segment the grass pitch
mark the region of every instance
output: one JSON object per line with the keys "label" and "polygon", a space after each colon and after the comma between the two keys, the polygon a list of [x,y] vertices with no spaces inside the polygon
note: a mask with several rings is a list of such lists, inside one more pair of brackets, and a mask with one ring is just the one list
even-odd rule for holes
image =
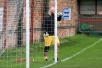
{"label": "grass pitch", "polygon": [[[59,58],[59,60],[58,63],[55,64],[55,65],[53,65],[47,68],[102,68],[102,64],[101,63],[102,63],[102,53],[101,52],[102,49],[101,48],[102,48],[102,40],[97,43],[94,46],[90,47],[90,45],[93,45],[95,42],[102,38],[101,36],[95,36],[95,35],[84,35],[84,34],[78,34],[79,35],[71,36],[72,37],[64,38],[64,39],[60,39],[60,42],[61,42],[61,46],[60,46],[59,53],[58,53],[58,58]],[[25,60],[26,57],[25,57],[25,47],[20,47],[15,49],[6,50],[6,52],[3,54],[3,56],[0,57],[0,68],[26,68],[26,65],[25,64],[26,62],[25,61],[24,62],[16,62],[16,60],[17,58],[23,58]],[[48,61],[44,61],[44,58],[43,59],[44,43],[42,42],[41,43],[35,43],[30,45],[30,58],[31,60],[36,60],[34,62],[30,62],[30,68],[40,68],[49,65],[49,64],[53,63],[53,46],[51,46],[50,50],[49,50],[49,54],[48,54]],[[71,58],[68,59],[68,60],[63,61],[65,59],[69,57],[71,57]],[[87,48],[86,50],[82,51],[84,49]],[[76,53],[81,52],[79,54]],[[87,47],[90,47],[90,48],[87,48]],[[75,55],[74,57],[73,55]],[[73,57],[71,57],[72,55]],[[81,51],[82,51],[82,52]],[[77,54],[77,55],[76,55]]]}

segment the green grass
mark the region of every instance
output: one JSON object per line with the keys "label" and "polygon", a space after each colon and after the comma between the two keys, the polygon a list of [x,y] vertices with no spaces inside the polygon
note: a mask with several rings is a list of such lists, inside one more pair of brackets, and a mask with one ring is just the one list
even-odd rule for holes
{"label": "green grass", "polygon": [[[63,62],[61,61],[57,63],[57,64],[50,67],[48,68],[102,68],[102,63],[101,65],[102,61],[102,53],[101,52],[102,48],[101,50],[102,46],[102,40],[94,46],[88,49],[76,56],[70,59]],[[77,41],[77,43],[73,45],[70,45],[69,43],[69,47],[63,48],[65,49],[60,49],[61,52],[59,53],[63,53],[60,55],[62,56],[61,59],[65,59],[64,58],[72,56],[74,54],[75,54],[85,48],[89,46],[90,45],[92,45],[95,41],[99,40],[100,37],[88,36],[90,37],[86,36],[82,36],[84,37],[82,40],[80,36],[80,41]],[[74,39],[75,41],[75,38]],[[85,41],[82,41],[83,40]],[[80,44],[77,44],[78,43]]]}
{"label": "green grass", "polygon": [[[70,59],[63,62],[60,60],[62,60],[75,54],[78,52],[79,52],[83,49],[91,45],[101,38],[101,36],[89,35],[80,34],[66,38],[62,39],[60,39],[61,44],[58,55],[59,59],[60,59],[58,63],[48,68],[102,68],[102,55],[101,51],[102,45],[101,47],[102,41],[98,43],[94,46],[86,50]],[[16,59],[21,57],[25,59],[25,47],[19,47],[19,48],[7,50],[3,55],[3,56],[0,57],[0,68],[25,68],[25,61],[23,62],[15,62]],[[40,43],[35,43],[30,45],[30,59],[34,59],[36,61],[34,62],[30,62],[30,68],[39,68],[47,65],[53,63],[53,46],[51,46],[51,48],[49,52],[48,59],[49,57],[48,61],[44,61],[43,57],[44,43],[42,42]]]}

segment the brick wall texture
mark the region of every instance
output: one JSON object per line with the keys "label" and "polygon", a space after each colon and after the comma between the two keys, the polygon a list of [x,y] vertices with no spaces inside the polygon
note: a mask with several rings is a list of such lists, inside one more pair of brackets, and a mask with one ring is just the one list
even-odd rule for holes
{"label": "brick wall texture", "polygon": [[[58,28],[59,26],[58,31],[58,36],[61,38],[63,38],[75,35],[76,29],[76,0],[58,0],[58,12],[62,12],[62,9],[65,8],[71,8],[71,20],[67,21],[62,21],[58,22]],[[33,24],[34,22],[34,28],[36,29],[37,28],[41,28],[41,26],[42,20],[44,15],[43,14],[48,13],[43,11],[47,8],[43,8],[45,7],[48,7],[49,8],[53,6],[54,6],[54,0],[50,0],[48,1],[48,5],[43,6],[45,5],[43,5],[44,3],[47,4],[46,1],[40,0],[35,0],[34,3],[34,8],[33,6],[34,12],[33,10],[34,14],[34,19]],[[34,41],[40,41],[41,38],[42,40],[42,36],[41,37],[42,33],[41,35],[41,31],[37,30],[34,30],[33,42]],[[64,28],[59,28],[62,27]]]}
{"label": "brick wall texture", "polygon": [[[43,19],[44,16],[48,13],[47,9],[53,6],[54,6],[54,0],[30,0],[30,12],[31,10],[30,15],[30,38],[32,38],[32,41],[35,42],[41,42],[39,41],[43,40],[43,35],[41,29],[42,27],[41,26]],[[58,12],[62,12],[62,9],[65,8],[71,8],[71,20],[63,21],[58,22],[58,34],[59,38],[63,38],[75,35],[76,29],[76,0],[58,0]],[[15,9],[13,2],[15,0],[8,0],[7,5],[7,10],[6,14],[7,14],[6,18],[7,22],[6,20],[6,26],[7,24],[6,28],[10,28],[7,30],[11,30],[15,28],[13,27],[18,27],[17,24],[18,20],[17,22],[17,19],[15,19],[17,15],[16,16],[17,13],[18,12],[14,13],[15,12],[14,7]],[[10,43],[11,42],[10,44],[5,44],[10,46],[8,46],[9,48],[17,46],[17,38],[18,38],[16,33],[12,34],[14,35],[8,34],[6,34],[6,38],[4,39],[8,40],[5,42],[10,42],[8,41],[11,37]],[[23,20],[22,24],[23,32],[21,32],[23,36],[22,37],[22,44],[25,44],[26,40],[26,33],[25,35],[26,24],[25,9],[26,11],[25,6],[26,5],[25,0],[24,1],[23,14],[23,18],[22,22]],[[0,7],[4,7],[4,0],[0,0]],[[13,22],[15,22],[10,25],[9,26],[10,20],[12,20],[12,18],[14,18]],[[14,17],[12,17],[12,14],[15,14],[15,15]],[[8,27],[10,26],[11,28]],[[5,15],[5,12],[4,13]]]}

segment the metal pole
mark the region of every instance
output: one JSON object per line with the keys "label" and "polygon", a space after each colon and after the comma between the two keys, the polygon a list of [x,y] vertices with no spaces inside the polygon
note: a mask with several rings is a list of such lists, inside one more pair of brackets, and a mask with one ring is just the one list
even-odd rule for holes
{"label": "metal pole", "polygon": [[29,63],[30,65],[29,60],[29,52],[30,40],[30,33],[29,29],[31,28],[29,26],[30,22],[29,24],[30,20],[30,14],[29,16],[30,12],[29,0],[26,0],[26,68],[30,68]]}
{"label": "metal pole", "polygon": [[54,52],[54,56],[55,60],[53,61],[57,62],[57,0],[55,0],[55,31],[54,29],[55,35],[55,39]]}

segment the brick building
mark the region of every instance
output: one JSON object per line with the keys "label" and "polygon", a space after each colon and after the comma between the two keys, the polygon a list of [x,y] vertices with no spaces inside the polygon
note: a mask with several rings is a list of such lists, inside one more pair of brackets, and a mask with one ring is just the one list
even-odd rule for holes
{"label": "brick building", "polygon": [[[0,0],[0,8],[3,8],[4,13],[3,14],[3,21],[2,25],[3,27],[1,31],[0,32],[1,33],[0,38],[0,46],[1,44],[0,49],[1,49],[6,46],[8,48],[12,48],[12,47],[24,45],[26,41],[25,38],[26,40],[26,34],[25,32],[26,28],[26,24],[25,19],[26,21],[25,12],[25,0]],[[30,0],[30,42],[40,42],[43,38],[41,37],[43,37],[41,29],[42,28],[41,26],[43,19],[43,17],[47,14],[48,10],[51,6],[54,6],[54,0]],[[65,8],[71,8],[71,20],[61,21],[58,22],[58,34],[59,38],[63,38],[75,35],[76,31],[76,22],[77,6],[77,1],[75,0],[58,0],[58,12],[62,12],[62,9]]]}
{"label": "brick building", "polygon": [[[30,29],[32,30],[31,35],[34,35],[32,36],[31,37],[31,41],[35,42],[33,41],[39,41],[41,37],[42,34],[41,33],[40,28],[41,30],[41,25],[43,18],[46,14],[48,11],[47,12],[48,8],[51,8],[49,7],[54,6],[54,0],[43,0],[45,1],[41,0],[34,0],[34,2],[32,2],[32,6],[31,11],[32,9],[31,16],[32,14],[31,19],[31,25],[32,23],[31,27],[34,27]],[[62,21],[58,22],[58,34],[60,38],[62,38],[75,35],[76,25],[76,0],[58,0],[58,12],[62,12],[62,9],[65,8],[71,8],[71,13],[72,11],[71,16],[71,20],[69,21],[70,20],[66,21]]]}

